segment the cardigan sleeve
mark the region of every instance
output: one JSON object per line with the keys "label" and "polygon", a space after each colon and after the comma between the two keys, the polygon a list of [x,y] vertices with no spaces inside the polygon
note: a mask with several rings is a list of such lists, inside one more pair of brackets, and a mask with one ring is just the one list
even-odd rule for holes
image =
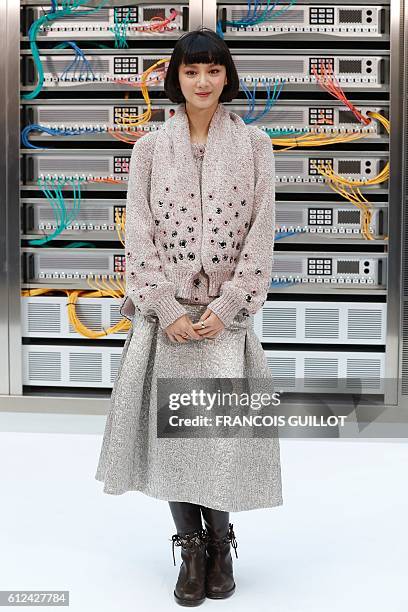
{"label": "cardigan sleeve", "polygon": [[257,126],[247,126],[252,130],[255,170],[254,205],[249,229],[242,246],[232,279],[224,282],[221,286],[219,297],[215,298],[208,306],[223,322],[226,327],[231,323],[236,315],[243,309],[245,313],[253,315],[262,307],[267,298],[267,294],[271,279],[275,230],[275,161],[272,142],[269,136]]}
{"label": "cardigan sleeve", "polygon": [[133,147],[129,167],[129,174],[126,207],[125,236],[126,272],[126,292],[143,315],[154,314],[158,316],[160,328],[164,329],[187,312],[185,308],[175,297],[176,287],[174,283],[168,281],[163,272],[159,255],[154,242],[154,222],[149,203],[151,168],[155,133],[151,132],[138,140]]}

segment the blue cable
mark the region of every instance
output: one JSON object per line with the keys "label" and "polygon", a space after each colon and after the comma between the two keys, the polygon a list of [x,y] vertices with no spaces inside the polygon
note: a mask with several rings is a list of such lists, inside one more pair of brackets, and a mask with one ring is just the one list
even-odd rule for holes
{"label": "blue cable", "polygon": [[276,89],[279,81],[275,81],[273,94],[271,99],[270,92],[270,83],[268,82],[265,84],[267,93],[267,98],[266,105],[263,111],[256,116],[251,116],[255,108],[255,99],[256,89],[258,81],[255,81],[253,94],[250,92],[248,87],[242,79],[240,79],[240,82],[244,91],[245,95],[250,99],[249,104],[249,110],[243,118],[246,124],[252,123],[260,119],[269,112],[272,107],[276,104],[281,92],[285,82],[287,82],[284,79],[282,83],[278,93],[276,93]]}
{"label": "blue cable", "polygon": [[56,147],[40,147],[31,143],[28,139],[30,132],[34,131],[38,131],[46,133],[52,136],[70,136],[88,134],[99,132],[105,132],[104,128],[77,128],[79,129],[67,128],[63,129],[57,128],[49,128],[36,124],[29,124],[21,131],[21,142],[26,148],[38,150],[48,150]]}
{"label": "blue cable", "polygon": [[[261,15],[257,16],[259,1],[255,0],[254,5],[253,15],[251,15],[251,0],[247,0],[247,15],[243,20],[231,21],[226,20],[225,24],[227,25],[236,27],[241,26],[245,27],[251,25],[261,23],[266,20],[278,3],[276,2],[269,8],[270,0],[267,0],[267,6]],[[298,0],[289,0],[290,4],[282,9],[272,14],[272,18],[275,18],[289,9]],[[218,20],[216,26],[216,32],[222,39],[224,36],[222,29],[222,24],[221,20]]]}

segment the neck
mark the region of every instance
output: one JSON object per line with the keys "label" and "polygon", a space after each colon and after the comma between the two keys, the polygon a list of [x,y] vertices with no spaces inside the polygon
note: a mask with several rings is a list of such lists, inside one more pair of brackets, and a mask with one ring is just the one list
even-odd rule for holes
{"label": "neck", "polygon": [[213,115],[217,109],[218,105],[218,101],[210,107],[204,109],[198,108],[187,101],[185,103],[185,108],[189,123],[191,141],[201,142],[205,142],[207,138],[210,123]]}

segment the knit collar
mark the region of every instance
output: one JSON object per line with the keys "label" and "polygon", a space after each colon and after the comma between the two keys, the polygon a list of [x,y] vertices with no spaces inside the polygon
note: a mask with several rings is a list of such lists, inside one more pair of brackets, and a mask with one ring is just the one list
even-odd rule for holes
{"label": "knit collar", "polygon": [[[203,189],[210,188],[217,188],[230,177],[236,173],[238,160],[236,158],[239,153],[237,148],[239,137],[238,130],[246,125],[240,116],[226,108],[223,104],[219,103],[211,119],[209,127],[203,162]],[[174,115],[165,122],[162,132],[169,137],[171,144],[168,161],[176,171],[178,177],[182,181],[185,176],[194,176],[195,185],[199,185],[199,175],[192,148],[189,121],[184,102],[177,105]],[[206,186],[206,177],[210,182]],[[162,140],[160,149],[164,144]]]}

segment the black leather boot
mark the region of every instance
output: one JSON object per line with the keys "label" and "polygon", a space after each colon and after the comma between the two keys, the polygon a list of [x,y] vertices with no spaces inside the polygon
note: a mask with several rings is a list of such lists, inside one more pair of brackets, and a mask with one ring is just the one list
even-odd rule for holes
{"label": "black leather boot", "polygon": [[174,591],[174,597],[177,603],[184,606],[197,606],[204,602],[206,597],[205,586],[206,560],[206,543],[207,537],[206,530],[202,528],[200,506],[184,502],[168,502],[176,525],[177,533],[172,536],[174,565],[175,565],[174,546],[180,546],[182,561],[178,578]]}
{"label": "black leather boot", "polygon": [[206,552],[207,556],[206,571],[206,597],[213,599],[222,599],[231,596],[235,591],[236,586],[234,581],[233,568],[230,544],[233,546],[237,559],[237,543],[233,529],[233,524],[229,523],[229,513],[201,506],[205,527],[207,531],[207,541]]}

